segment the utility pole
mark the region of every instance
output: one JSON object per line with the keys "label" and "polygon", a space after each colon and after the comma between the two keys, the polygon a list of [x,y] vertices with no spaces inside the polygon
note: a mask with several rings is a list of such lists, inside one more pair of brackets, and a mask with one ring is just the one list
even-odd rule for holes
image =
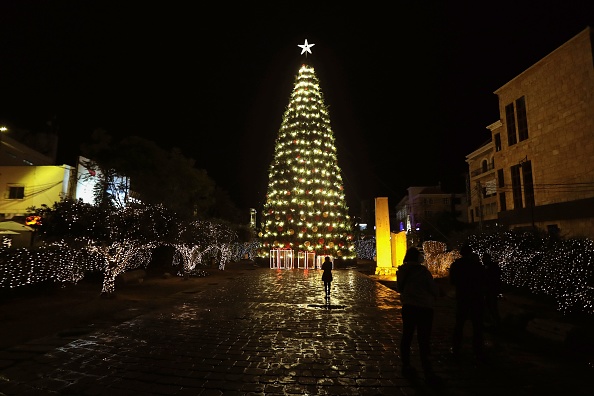
{"label": "utility pole", "polygon": [[533,171],[528,167],[530,166],[527,156],[518,162],[521,167],[522,171],[522,189],[524,192],[524,201],[530,205],[530,212],[532,229],[534,230],[536,229],[535,225],[534,212],[535,201],[534,194],[534,189],[527,191],[526,186],[525,177],[526,179],[526,168],[530,169],[530,173]]}

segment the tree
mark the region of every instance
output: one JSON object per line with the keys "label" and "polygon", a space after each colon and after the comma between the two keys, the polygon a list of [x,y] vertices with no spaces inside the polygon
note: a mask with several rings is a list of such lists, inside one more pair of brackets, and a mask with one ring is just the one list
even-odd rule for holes
{"label": "tree", "polygon": [[424,242],[428,240],[445,242],[452,246],[452,240],[456,238],[457,235],[469,229],[470,225],[459,221],[456,217],[456,213],[445,211],[438,212],[427,218],[422,218],[422,229],[420,233],[421,238]]}
{"label": "tree", "polygon": [[210,178],[205,170],[195,168],[195,161],[183,156],[179,149],[174,148],[169,151],[163,150],[153,142],[136,136],[128,137],[115,144],[111,142],[111,138],[105,131],[97,130],[92,135],[93,143],[81,146],[82,153],[91,160],[100,168],[103,175],[123,175],[130,179],[132,193],[141,201],[150,205],[162,204],[169,209],[177,212],[181,215],[190,216],[206,217],[209,209],[214,203],[215,182]]}
{"label": "tree", "polygon": [[217,219],[236,224],[248,224],[247,213],[244,215],[236,206],[229,195],[227,191],[219,187],[216,187],[213,194],[214,199],[212,204],[208,210],[208,218]]}
{"label": "tree", "polygon": [[32,208],[33,213],[41,217],[41,224],[38,229],[38,238],[48,244],[60,242],[64,243],[73,248],[85,247],[90,239],[97,240],[105,239],[107,234],[105,222],[110,211],[106,211],[104,208],[87,203],[80,200],[65,199],[55,203],[52,207],[43,204],[40,208]]}
{"label": "tree", "polygon": [[232,255],[232,251],[231,244],[238,241],[238,237],[235,231],[226,224],[218,222],[213,222],[205,220],[195,220],[188,223],[183,223],[178,229],[178,234],[176,239],[172,244],[175,249],[175,261],[182,264],[184,277],[186,280],[195,271],[198,265],[203,265],[212,259],[218,265],[219,269],[224,269],[224,267],[229,261]]}
{"label": "tree", "polygon": [[284,113],[280,129],[275,142],[274,155],[269,171],[269,178],[266,199],[263,210],[263,226],[262,241],[265,251],[272,249],[286,249],[313,252],[319,255],[329,255],[347,258],[354,258],[354,250],[351,221],[346,203],[341,174],[338,162],[334,135],[330,125],[330,117],[313,67],[305,64],[299,70],[287,109]]}
{"label": "tree", "polygon": [[124,208],[107,208],[73,200],[63,200],[50,208],[46,206],[34,211],[43,218],[39,232],[44,242],[64,244],[71,248],[86,250],[96,261],[95,267],[104,274],[102,290],[102,294],[110,294],[114,292],[116,276],[128,270],[148,265],[152,256],[152,250],[159,245],[175,242],[180,222],[176,215],[161,205],[130,205]]}

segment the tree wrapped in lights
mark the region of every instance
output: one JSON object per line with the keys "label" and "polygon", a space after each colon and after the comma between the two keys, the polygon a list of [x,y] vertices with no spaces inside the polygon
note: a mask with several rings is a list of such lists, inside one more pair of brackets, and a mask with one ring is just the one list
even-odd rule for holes
{"label": "tree wrapped in lights", "polygon": [[174,238],[178,220],[174,214],[162,205],[146,205],[130,206],[118,209],[107,206],[96,206],[79,201],[63,200],[50,208],[45,206],[35,211],[43,219],[39,234],[43,241],[86,251],[90,257],[96,260],[97,264],[85,268],[95,268],[104,273],[102,294],[114,293],[116,277],[127,270],[147,266],[152,258],[152,249],[159,245],[168,243]]}
{"label": "tree wrapped in lights", "polygon": [[284,113],[280,129],[275,144],[273,160],[269,168],[269,181],[267,189],[266,201],[263,208],[263,229],[260,235],[263,249],[261,254],[266,255],[272,249],[288,249],[345,258],[354,258],[354,252],[351,219],[348,214],[340,168],[339,169],[334,135],[330,123],[329,113],[324,101],[318,79],[312,66],[303,63],[299,70],[288,106]]}
{"label": "tree wrapped in lights", "polygon": [[226,263],[231,261],[232,245],[237,239],[237,234],[228,226],[221,223],[200,220],[196,220],[188,223],[180,225],[177,240],[171,244],[175,249],[174,263],[182,265],[184,278],[187,279],[192,274],[197,274],[198,266],[207,264],[206,260],[212,259],[216,262],[219,269],[223,270]]}
{"label": "tree wrapped in lights", "polygon": [[128,207],[107,213],[105,231],[106,238],[99,240],[90,240],[87,250],[100,256],[104,261],[103,269],[104,275],[102,294],[112,294],[115,289],[115,280],[118,275],[130,269],[148,266],[152,258],[152,250],[160,244],[165,244],[176,226],[176,216],[162,205],[147,206]]}

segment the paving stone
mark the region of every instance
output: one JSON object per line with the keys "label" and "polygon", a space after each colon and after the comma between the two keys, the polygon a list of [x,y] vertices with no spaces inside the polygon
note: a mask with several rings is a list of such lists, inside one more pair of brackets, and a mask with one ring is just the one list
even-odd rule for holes
{"label": "paving stone", "polygon": [[[248,271],[235,271],[231,277],[220,276],[199,293],[177,293],[176,299],[164,307],[88,333],[82,332],[66,343],[52,345],[51,340],[0,352],[0,394],[20,395],[52,393],[103,396],[134,395],[254,395],[263,394],[426,395],[438,394],[435,389],[402,378],[398,347],[402,328],[399,296],[397,292],[355,269],[335,269],[330,305],[341,309],[310,308],[317,305],[326,306],[318,271],[258,269]],[[470,330],[465,331],[465,348],[459,360],[452,359],[449,350],[454,318],[453,298],[445,296],[438,303],[432,339],[434,369],[446,382],[445,395],[452,396],[513,394],[520,395],[569,393],[576,396],[589,395],[592,374],[567,357],[547,354],[546,350],[491,334],[486,335],[488,363],[476,364],[470,352]],[[412,362],[420,368],[418,351],[413,343]]]}

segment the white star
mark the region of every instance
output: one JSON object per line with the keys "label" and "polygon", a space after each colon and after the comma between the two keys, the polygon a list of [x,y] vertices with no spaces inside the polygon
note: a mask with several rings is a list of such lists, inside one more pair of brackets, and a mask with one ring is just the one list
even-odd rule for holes
{"label": "white star", "polygon": [[312,54],[311,49],[315,44],[308,44],[308,42],[306,38],[305,41],[303,45],[299,45],[297,46],[302,48],[301,54],[302,54],[306,53],[306,57],[308,52],[309,53]]}

